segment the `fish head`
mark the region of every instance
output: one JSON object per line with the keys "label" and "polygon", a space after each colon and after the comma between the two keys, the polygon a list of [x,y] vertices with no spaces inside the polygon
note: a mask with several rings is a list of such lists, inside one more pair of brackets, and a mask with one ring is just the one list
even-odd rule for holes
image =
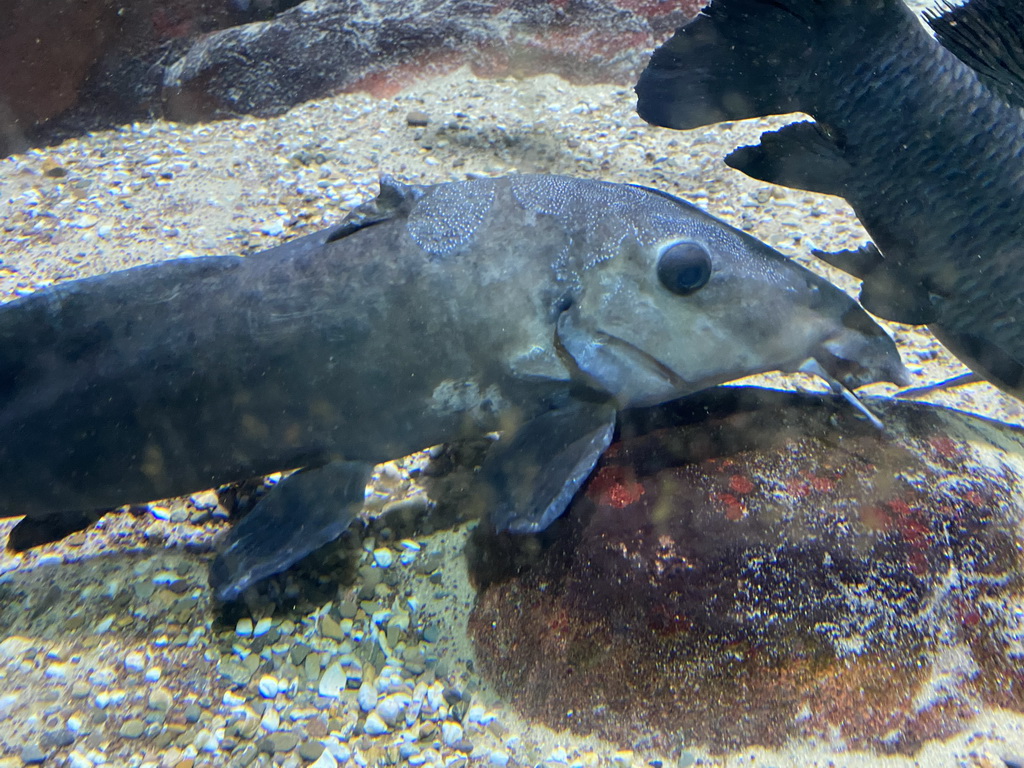
{"label": "fish head", "polygon": [[557,340],[587,384],[610,394],[623,407],[652,405],[748,375],[772,371],[817,373],[839,390],[881,381],[903,383],[907,377],[894,342],[851,297],[825,280],[761,242],[679,199],[643,188],[644,196],[621,210],[622,224],[636,236],[622,237],[616,255],[592,262],[578,271],[579,291],[557,321]]}

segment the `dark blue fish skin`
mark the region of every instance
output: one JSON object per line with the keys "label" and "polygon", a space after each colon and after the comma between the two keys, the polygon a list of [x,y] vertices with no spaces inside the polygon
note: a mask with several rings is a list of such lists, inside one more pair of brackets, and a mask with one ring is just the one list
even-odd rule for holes
{"label": "dark blue fish skin", "polygon": [[754,178],[846,198],[881,252],[871,260],[824,254],[825,259],[863,279],[862,304],[877,315],[896,321],[927,325],[969,367],[1008,392],[1024,396],[1024,116],[983,84],[977,73],[937,42],[914,14],[899,0],[852,0],[824,3],[813,0],[716,0],[655,53],[637,85],[640,117],[656,125],[685,129],[722,121],[798,111],[810,114],[816,123],[795,124],[762,137],[762,144],[737,150],[726,161]]}
{"label": "dark blue fish skin", "polygon": [[[525,175],[422,187],[383,181],[380,197],[363,205],[338,226],[246,258],[231,256],[180,259],[63,284],[0,307],[0,516],[57,517],[176,496],[267,473],[299,468],[232,529],[211,574],[219,596],[229,598],[340,534],[358,510],[372,465],[444,442],[503,431],[480,473],[490,491],[487,506],[497,526],[517,530],[542,529],[558,516],[610,440],[618,409],[668,400],[765,369],[795,371],[811,360],[848,387],[904,376],[893,341],[848,296],[775,251],[680,200],[648,189],[559,176]],[[707,270],[690,290],[691,267]]]}

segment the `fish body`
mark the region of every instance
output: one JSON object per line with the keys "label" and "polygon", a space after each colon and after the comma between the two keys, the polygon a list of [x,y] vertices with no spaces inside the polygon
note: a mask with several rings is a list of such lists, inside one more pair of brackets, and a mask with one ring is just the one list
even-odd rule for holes
{"label": "fish body", "polygon": [[[1019,83],[1020,63],[1002,69],[987,47],[988,75],[978,71],[941,44],[900,0],[713,0],[701,14],[656,51],[637,85],[639,115],[655,125],[686,129],[728,120],[800,111],[815,118],[764,134],[759,145],[738,149],[726,163],[758,179],[847,199],[874,242],[859,250],[817,255],[863,280],[861,303],[876,315],[898,322],[924,324],[971,369],[1019,398],[1024,396],[1024,139],[1024,114],[998,81]],[[964,37],[989,41],[996,32],[1007,35],[1004,64],[1023,58],[1024,30],[1009,28],[990,16],[986,27],[977,18],[1011,6],[1003,0],[977,0],[956,10],[952,25]]]}
{"label": "fish body", "polygon": [[560,514],[610,440],[617,410],[667,401],[740,376],[767,370],[798,370],[811,362],[848,387],[904,376],[893,341],[844,293],[757,241],[676,198],[643,188],[555,176],[525,175],[420,187],[382,180],[380,195],[334,227],[245,258],[222,256],[173,260],[58,285],[0,307],[0,508],[3,516],[49,517],[171,497],[267,473],[298,468],[233,528],[210,574],[220,597],[229,598],[341,533],[359,509],[372,465],[440,443],[501,431],[480,472],[497,527],[523,531],[542,529]]}

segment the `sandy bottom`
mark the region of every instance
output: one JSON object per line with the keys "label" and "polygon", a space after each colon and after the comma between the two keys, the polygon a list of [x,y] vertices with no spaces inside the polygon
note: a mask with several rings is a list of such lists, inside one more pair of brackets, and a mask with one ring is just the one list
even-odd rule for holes
{"label": "sandy bottom", "polygon": [[[90,532],[21,556],[0,556],[0,767],[23,765],[26,748],[41,744],[52,765],[155,765],[302,764],[310,759],[259,740],[292,729],[305,742],[332,738],[344,747],[332,760],[355,765],[405,763],[406,757],[392,753],[399,732],[372,738],[361,733],[366,718],[351,696],[317,698],[317,680],[334,658],[352,654],[359,625],[369,638],[385,631],[368,608],[391,611],[411,597],[418,600],[413,627],[433,625],[432,666],[412,679],[475,690],[473,700],[496,717],[487,723],[464,719],[470,752],[442,743],[425,764],[454,765],[461,759],[500,766],[502,749],[512,764],[641,766],[655,760],[726,766],[1003,766],[999,756],[1024,755],[1023,719],[1014,714],[986,711],[949,742],[930,744],[912,758],[837,752],[834,746],[798,744],[780,753],[755,749],[711,757],[695,745],[682,760],[548,731],[523,720],[475,679],[463,627],[473,598],[461,556],[466,525],[414,537],[422,552],[442,553],[435,569],[396,568],[395,584],[372,587],[351,617],[341,608],[363,589],[364,569],[340,587],[318,583],[328,599],[295,599],[292,607],[256,603],[241,614],[213,608],[204,575],[212,537],[225,525],[193,503],[175,505],[183,522],[158,519],[151,513],[110,516]],[[575,87],[551,76],[522,81],[483,81],[458,73],[415,86],[391,100],[351,94],[301,106],[277,119],[247,119],[196,126],[153,123],[102,133],[0,161],[0,293],[4,301],[56,282],[177,256],[253,252],[334,223],[359,202],[375,194],[379,173],[422,184],[517,172],[561,173],[657,187],[692,201],[854,292],[855,282],[809,257],[810,248],[854,248],[867,238],[843,201],[761,185],[725,167],[722,156],[780,121],[759,121],[681,133],[649,128],[635,116],[631,90],[607,86]],[[923,329],[888,325],[918,385],[941,381],[965,370]],[[1024,419],[1021,404],[984,383],[932,395],[928,400],[1017,425]],[[257,649],[235,621],[273,616],[274,643]],[[312,674],[290,656],[298,642],[323,655]],[[293,689],[267,698],[257,687],[267,675],[293,683]],[[758,382],[792,388],[818,388],[810,379],[767,377]],[[324,630],[325,615],[352,620],[349,634]],[[375,554],[365,540],[353,546],[357,564],[369,567]],[[412,493],[399,469],[380,492]],[[232,734],[250,714],[261,722],[256,735]],[[415,632],[401,628],[391,638],[416,651]],[[409,126],[406,115],[415,110],[430,116],[426,128]],[[264,727],[268,708],[281,710],[283,726]],[[251,679],[233,668],[255,654]],[[167,690],[172,702],[151,701],[155,689]],[[449,702],[436,720],[451,721]]]}

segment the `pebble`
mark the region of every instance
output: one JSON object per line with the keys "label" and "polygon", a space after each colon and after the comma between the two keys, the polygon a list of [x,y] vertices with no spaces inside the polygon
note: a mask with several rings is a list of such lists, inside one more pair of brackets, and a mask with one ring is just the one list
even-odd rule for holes
{"label": "pebble", "polygon": [[300,744],[298,748],[298,753],[301,758],[309,762],[317,761],[326,750],[322,743],[314,741],[305,741]]}
{"label": "pebble", "polygon": [[510,756],[509,753],[503,750],[494,750],[489,753],[488,760],[490,763],[500,768],[504,768],[508,764]]}
{"label": "pebble", "polygon": [[158,711],[165,712],[169,710],[173,701],[171,694],[165,688],[155,688],[150,694],[147,701],[147,705],[150,709]]}
{"label": "pebble", "polygon": [[365,734],[372,735],[380,735],[388,732],[388,727],[384,720],[378,715],[376,711],[372,711],[367,717],[363,729]]}
{"label": "pebble", "polygon": [[34,765],[43,763],[47,758],[48,755],[37,745],[31,744],[25,746],[21,751],[21,759],[23,764],[28,765]]}
{"label": "pebble", "polygon": [[345,635],[339,623],[330,616],[326,615],[321,617],[319,625],[321,635],[327,638],[339,641],[343,640]]}
{"label": "pebble", "polygon": [[238,636],[247,638],[252,636],[254,628],[252,620],[249,618],[242,618],[237,621],[235,631]]}
{"label": "pebble", "polygon": [[69,669],[69,664],[58,662],[49,665],[44,673],[47,678],[60,681],[65,680]]}
{"label": "pebble", "polygon": [[362,683],[358,689],[357,700],[360,707],[364,712],[368,712],[374,709],[377,705],[378,695],[377,689],[374,685],[367,681]]}
{"label": "pebble", "polygon": [[118,732],[123,738],[136,739],[142,735],[145,729],[145,724],[141,719],[133,718],[124,722]]}
{"label": "pebble", "polygon": [[257,621],[252,632],[253,637],[259,637],[268,633],[272,626],[272,621],[269,617],[265,617]]}
{"label": "pebble", "polygon": [[324,749],[320,755],[310,766],[310,768],[338,768],[338,762],[329,750]]}
{"label": "pebble", "polygon": [[260,678],[258,685],[258,690],[261,696],[268,699],[272,699],[276,697],[280,689],[279,682],[275,677],[269,675],[265,675]]}
{"label": "pebble", "polygon": [[421,110],[413,110],[407,113],[406,118],[407,125],[411,127],[424,127],[428,125],[430,121],[429,115],[425,112]]}
{"label": "pebble", "polygon": [[277,731],[280,726],[280,717],[276,709],[269,705],[265,710],[261,719],[260,720],[260,726],[266,731],[271,733]]}
{"label": "pebble", "polygon": [[375,710],[381,719],[390,726],[394,726],[405,711],[411,702],[411,698],[408,694],[402,693],[395,693],[384,697],[377,705]]}
{"label": "pebble", "polygon": [[335,662],[327,667],[320,679],[318,686],[318,693],[322,696],[334,698],[338,698],[346,687],[347,681],[347,673],[339,662]]}
{"label": "pebble", "polygon": [[145,668],[145,655],[138,652],[134,652],[127,654],[124,660],[124,666],[127,671],[134,673],[142,672]]}
{"label": "pebble", "polygon": [[442,740],[445,745],[452,746],[461,741],[462,741],[464,733],[462,726],[454,721],[444,721],[441,725]]}
{"label": "pebble", "polygon": [[393,551],[387,548],[378,548],[373,551],[373,560],[376,565],[381,568],[388,568],[394,563],[394,555]]}

